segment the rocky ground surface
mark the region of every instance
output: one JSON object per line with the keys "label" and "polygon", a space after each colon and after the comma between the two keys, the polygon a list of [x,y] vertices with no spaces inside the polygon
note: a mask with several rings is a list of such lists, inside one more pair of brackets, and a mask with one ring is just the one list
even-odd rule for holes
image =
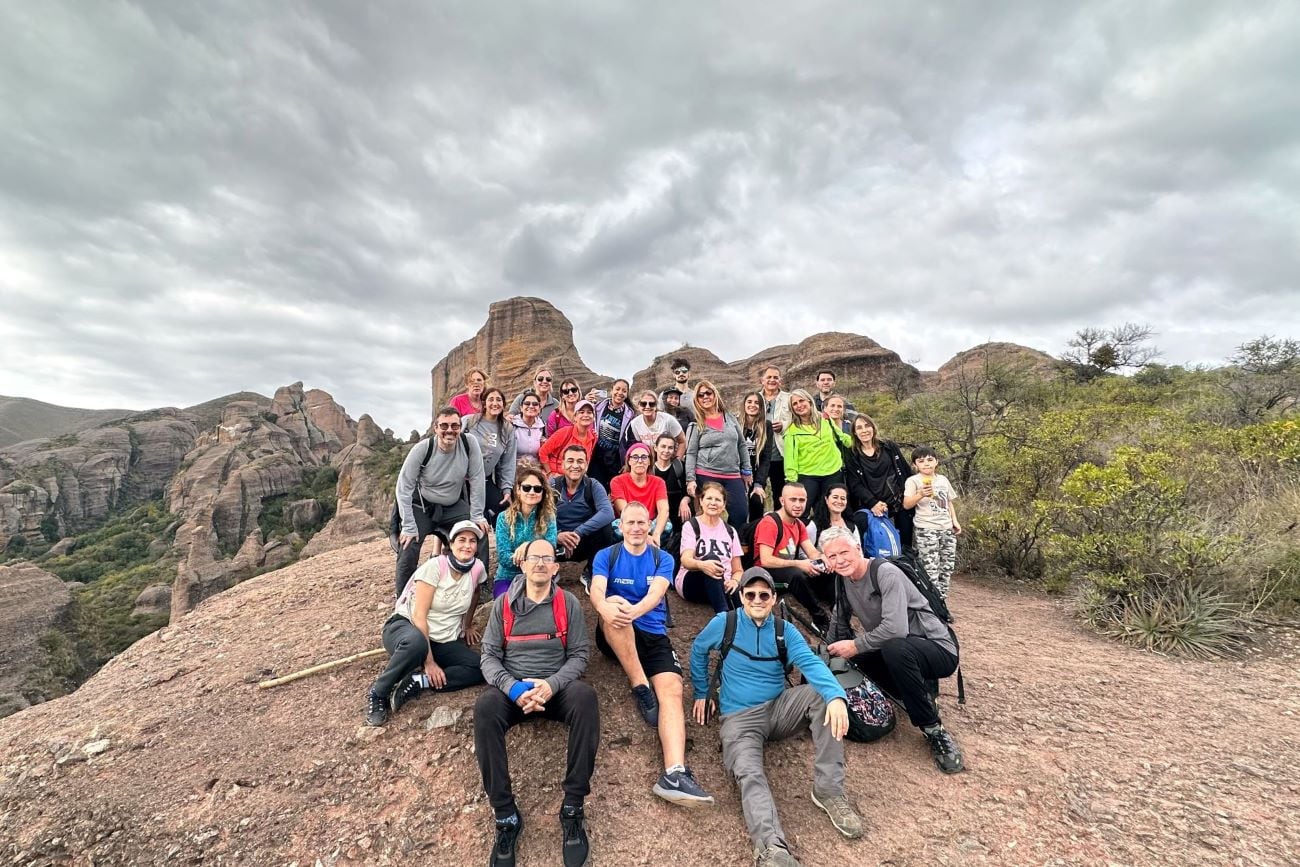
{"label": "rocky ground surface", "polygon": [[[471,750],[474,692],[420,698],[381,730],[361,727],[363,695],[382,663],[371,659],[275,689],[258,690],[256,681],[378,645],[379,629],[389,610],[392,556],[382,540],[331,551],[238,585],[116,657],[74,695],[30,708],[0,722],[0,862],[20,864],[466,864],[486,861],[491,822]],[[1300,715],[1294,635],[1236,662],[1182,662],[1141,653],[1083,633],[1054,601],[959,579],[953,593],[964,649],[968,704],[959,707],[947,681],[941,701],[946,721],[965,747],[969,771],[951,778],[938,774],[919,735],[905,724],[876,745],[848,744],[849,794],[870,825],[865,840],[842,841],[809,798],[811,744],[805,737],[769,747],[767,765],[788,834],[804,864],[1280,864],[1300,863],[1300,782],[1293,765],[1300,752]],[[669,863],[680,866],[748,863],[751,856],[736,791],[722,776],[717,728],[690,728],[689,761],[719,804],[688,813],[649,793],[659,767],[657,739],[636,716],[620,673],[596,654],[587,675],[602,699],[603,742],[588,808],[594,865]],[[541,722],[517,728],[508,741],[518,797],[529,824],[521,843],[521,865],[557,865],[565,732],[559,725]],[[678,602],[673,640],[682,656],[707,616],[702,609]]]}

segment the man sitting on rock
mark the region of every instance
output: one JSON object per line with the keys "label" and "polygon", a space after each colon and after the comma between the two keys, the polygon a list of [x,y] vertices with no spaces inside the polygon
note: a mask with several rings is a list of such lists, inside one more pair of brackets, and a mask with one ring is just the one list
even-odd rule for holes
{"label": "man sitting on rock", "polygon": [[484,517],[485,487],[484,463],[477,439],[462,434],[461,417],[455,407],[447,406],[438,411],[431,437],[416,444],[408,453],[397,478],[394,520],[398,522],[395,592],[399,597],[418,564],[420,551],[426,537],[432,532],[446,544],[448,531],[460,521],[469,519],[484,531],[477,548],[477,558],[486,566],[488,525]]}
{"label": "man sitting on rock", "polygon": [[[897,566],[883,559],[873,579],[870,560],[864,557],[853,532],[843,528],[831,528],[821,535],[822,551],[828,565],[842,579],[843,595],[830,628],[828,650],[832,655],[850,660],[887,693],[902,701],[913,725],[922,730],[938,767],[945,773],[958,773],[964,769],[963,755],[951,734],[944,728],[935,699],[938,679],[952,675],[957,670],[959,657],[955,633],[933,613],[926,598]],[[856,636],[849,621],[855,614],[864,630]]]}
{"label": "man sitting on rock", "polygon": [[523,558],[523,581],[516,580],[508,592],[493,603],[483,635],[482,674],[492,687],[482,692],[474,708],[475,750],[485,790],[497,821],[491,867],[512,867],[523,822],[513,796],[505,746],[506,732],[515,725],[539,716],[565,723],[569,727],[566,775],[563,782],[564,798],[560,813],[564,867],[580,867],[586,862],[589,847],[583,812],[599,742],[599,713],[596,693],[590,685],[578,679],[587,668],[589,644],[581,605],[574,595],[559,588],[554,579],[558,570],[552,545],[543,539],[528,543]]}
{"label": "man sitting on rock", "polygon": [[552,479],[551,484],[556,493],[556,518],[560,556],[563,561],[584,563],[584,585],[590,573],[590,562],[596,553],[614,542],[612,525],[615,515],[608,495],[604,488],[586,475],[588,460],[586,450],[580,445],[572,444],[562,454],[562,476]]}
{"label": "man sitting on rock", "polygon": [[599,618],[595,645],[607,656],[620,664],[627,675],[642,718],[659,732],[665,769],[652,791],[669,802],[689,806],[714,804],[714,799],[699,786],[690,769],[685,766],[685,723],[682,670],[667,633],[665,596],[675,567],[672,556],[649,543],[650,519],[646,506],[633,500],[624,507],[621,520],[623,541],[595,555],[589,594]]}
{"label": "man sitting on rock", "polygon": [[[765,867],[798,867],[783,833],[763,765],[764,744],[810,729],[815,749],[812,802],[826,812],[835,828],[848,839],[862,836],[862,822],[843,794],[845,776],[843,738],[849,727],[847,695],[825,664],[811,651],[802,635],[792,625],[778,620],[773,611],[776,600],[775,581],[764,568],[754,567],[744,572],[739,586],[744,611],[720,612],[704,627],[692,646],[690,665],[695,695],[693,714],[696,723],[705,725],[710,708],[709,652],[721,651],[729,620],[734,623],[733,642],[717,664],[716,681],[724,766],[738,782],[746,825],[754,846],[756,866]],[[787,688],[784,661],[798,668],[808,683]],[[778,627],[786,650],[782,655]]]}

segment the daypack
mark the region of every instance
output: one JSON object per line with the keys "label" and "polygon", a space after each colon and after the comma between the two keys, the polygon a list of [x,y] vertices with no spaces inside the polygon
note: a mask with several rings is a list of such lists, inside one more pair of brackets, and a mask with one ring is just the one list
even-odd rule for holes
{"label": "daypack", "polygon": [[865,554],[870,557],[880,557],[890,559],[899,557],[902,553],[901,537],[889,516],[878,516],[868,508],[858,512],[866,515],[867,525],[862,537],[862,547]]}
{"label": "daypack", "polygon": [[[390,543],[400,555],[400,548],[396,547],[396,538],[400,536],[402,523],[399,508],[395,501],[390,516]],[[425,441],[427,445],[418,469],[414,495],[416,500],[419,500],[419,476],[430,460],[435,446],[435,436],[429,436]],[[468,462],[469,458],[469,451],[466,439],[467,434],[461,433],[458,437],[458,442]],[[468,504],[469,501],[469,478],[465,479],[462,495]]]}
{"label": "daypack", "polygon": [[[733,649],[739,613],[736,609],[727,611],[722,640],[718,649],[718,658],[710,675],[705,706],[706,723],[712,719],[713,714],[719,707],[719,695],[723,664],[728,654]],[[783,675],[788,675],[791,668],[789,661],[785,635],[785,620],[773,613],[774,623],[777,657],[761,657],[753,655],[740,646],[734,648],[738,652],[755,662],[777,662],[782,666]]]}
{"label": "daypack", "polygon": [[784,528],[778,513],[774,511],[765,514],[756,520],[745,523],[738,530],[738,537],[740,541],[742,550],[742,564],[747,568],[756,564],[758,555],[754,541],[756,529],[761,522],[770,518],[776,521],[778,530],[777,539],[778,546],[784,534]]}
{"label": "daypack", "polygon": [[[608,553],[607,567],[609,572],[613,573],[615,565],[623,548],[623,543],[619,542],[606,549]],[[666,555],[659,547],[647,543],[648,548],[653,551],[654,568],[657,572],[661,566],[662,558],[667,555],[672,563],[671,554]],[[668,595],[666,592],[657,607],[662,607],[669,627],[673,625],[668,603]],[[669,576],[670,585],[673,579]]]}
{"label": "daypack", "polygon": [[567,600],[563,591],[557,586],[552,598],[552,607],[555,624],[555,632],[518,635],[512,634],[515,617],[509,598],[505,599],[502,612],[503,622],[503,647],[511,642],[547,640],[559,637],[562,647],[567,648],[568,623]]}
{"label": "daypack", "polygon": [[[952,627],[952,618],[945,601],[926,573],[918,558],[908,549],[900,558],[892,560],[873,557],[870,561],[868,573],[874,594],[880,595],[878,572],[882,564],[889,562],[899,568],[912,584],[925,598],[932,612],[947,628],[954,645],[958,647],[960,659],[960,646],[958,638]],[[965,704],[964,679],[960,663],[956,671],[959,704]],[[843,582],[837,582],[838,591],[837,604],[843,604],[846,610],[850,610],[848,600],[843,596]]]}
{"label": "daypack", "polygon": [[[583,489],[584,499],[593,516],[597,510],[594,500],[594,493],[592,487],[594,483],[592,479],[588,476],[584,476],[580,486]],[[567,482],[562,476],[552,482],[552,488],[558,497],[567,491]]]}

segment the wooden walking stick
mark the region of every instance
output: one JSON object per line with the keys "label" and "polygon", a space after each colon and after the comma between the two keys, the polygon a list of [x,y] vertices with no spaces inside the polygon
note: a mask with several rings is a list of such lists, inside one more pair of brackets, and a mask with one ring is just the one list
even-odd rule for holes
{"label": "wooden walking stick", "polygon": [[339,667],[363,659],[386,653],[385,649],[377,648],[313,666],[284,676],[259,682],[258,686],[260,690],[274,687],[304,678],[308,676]]}

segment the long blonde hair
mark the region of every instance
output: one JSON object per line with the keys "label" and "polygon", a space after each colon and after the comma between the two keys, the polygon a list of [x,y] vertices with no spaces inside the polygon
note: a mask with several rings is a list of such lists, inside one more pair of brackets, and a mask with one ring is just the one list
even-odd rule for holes
{"label": "long blonde hair", "polygon": [[706,379],[702,379],[696,382],[693,403],[696,418],[702,423],[706,415],[702,409],[699,400],[699,390],[706,389],[713,393],[715,410],[718,414],[726,415],[726,409],[722,394],[718,388],[710,381]]}
{"label": "long blonde hair", "polygon": [[520,465],[516,470],[516,477],[510,502],[506,510],[498,516],[498,520],[504,520],[511,535],[515,534],[517,523],[523,516],[521,494],[521,485],[528,479],[534,479],[543,489],[542,498],[532,513],[533,532],[540,535],[544,532],[556,515],[555,500],[553,490],[548,482],[545,474],[541,470],[530,465]]}
{"label": "long blonde hair", "polygon": [[[823,419],[816,409],[816,406],[809,392],[803,388],[793,389],[790,394],[791,402],[798,396],[807,402],[809,407],[808,413],[811,423],[806,423],[799,419],[797,415],[793,418],[793,424],[812,429],[819,434]],[[794,412],[792,407],[792,416]]]}

